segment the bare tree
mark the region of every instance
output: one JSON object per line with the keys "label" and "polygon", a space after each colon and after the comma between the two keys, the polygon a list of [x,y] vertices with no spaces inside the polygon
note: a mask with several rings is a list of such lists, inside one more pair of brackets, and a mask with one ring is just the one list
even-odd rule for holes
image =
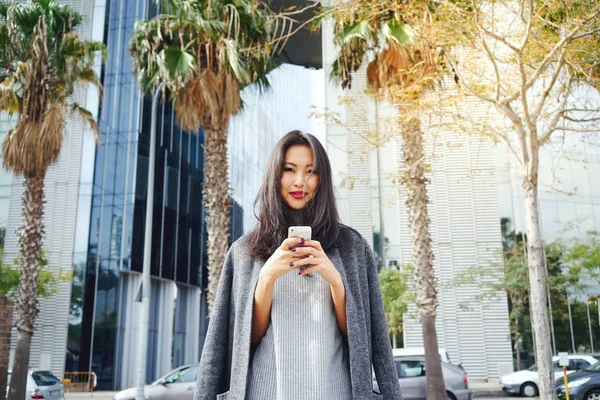
{"label": "bare tree", "polygon": [[[434,0],[430,3],[437,11],[435,19],[407,20],[424,39],[436,37],[428,44],[441,52],[455,76],[457,90],[447,88],[442,96],[452,101],[440,109],[446,114],[454,107],[455,122],[459,122],[468,131],[487,135],[505,146],[517,164],[522,182],[528,242],[528,268],[539,371],[539,394],[542,399],[556,398],[547,302],[547,273],[544,260],[538,203],[539,150],[552,142],[554,137],[564,141],[565,135],[590,135],[599,133],[600,101],[593,102],[600,86],[600,4],[594,0],[571,2],[547,0],[477,1],[456,2],[443,0]],[[481,106],[488,107],[487,112],[477,113],[465,105],[474,99]]]}

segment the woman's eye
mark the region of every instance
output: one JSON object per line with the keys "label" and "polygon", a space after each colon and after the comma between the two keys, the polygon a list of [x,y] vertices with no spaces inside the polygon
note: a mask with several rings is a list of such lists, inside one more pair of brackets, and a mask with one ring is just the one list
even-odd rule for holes
{"label": "woman's eye", "polygon": [[283,171],[286,172],[293,172],[293,169],[288,167],[286,169],[285,167]]}

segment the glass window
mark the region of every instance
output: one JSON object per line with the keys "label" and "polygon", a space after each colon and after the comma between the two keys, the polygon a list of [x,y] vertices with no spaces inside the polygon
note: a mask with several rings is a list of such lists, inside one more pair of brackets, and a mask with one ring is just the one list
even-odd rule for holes
{"label": "glass window", "polygon": [[178,383],[191,382],[195,381],[197,376],[198,370],[198,366],[188,367],[179,369],[175,371],[171,374],[166,377],[164,381],[167,384]]}
{"label": "glass window", "polygon": [[575,363],[574,367],[575,370],[579,370],[588,368],[590,365],[590,363],[583,359],[578,359],[574,360],[571,360]]}
{"label": "glass window", "polygon": [[559,361],[555,361],[553,364],[555,372],[556,371],[560,371],[562,370],[562,366],[559,365]]}
{"label": "glass window", "polygon": [[38,386],[51,386],[61,382],[61,381],[50,372],[48,371],[38,371],[32,373],[32,377],[37,385]]}
{"label": "glass window", "polygon": [[396,367],[398,374],[399,378],[408,378],[425,376],[426,372],[425,365],[425,361],[415,360],[407,360],[405,361],[396,361]]}

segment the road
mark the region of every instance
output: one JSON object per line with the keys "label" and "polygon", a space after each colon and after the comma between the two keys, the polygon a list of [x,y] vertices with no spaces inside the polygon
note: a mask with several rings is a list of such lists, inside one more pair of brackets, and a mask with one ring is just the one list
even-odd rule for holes
{"label": "road", "polygon": [[[112,400],[113,396],[114,396],[114,392],[97,392],[92,394],[72,393],[66,393],[65,398],[67,400],[89,399],[98,400]],[[522,398],[516,397],[480,397],[478,396],[474,398],[478,400],[517,400]]]}

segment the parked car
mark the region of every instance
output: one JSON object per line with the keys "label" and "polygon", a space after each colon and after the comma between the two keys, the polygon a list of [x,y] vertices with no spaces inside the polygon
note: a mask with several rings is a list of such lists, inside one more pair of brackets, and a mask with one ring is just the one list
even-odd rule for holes
{"label": "parked car", "polygon": [[[199,365],[193,364],[180,367],[170,372],[166,375],[149,385],[145,385],[145,391],[146,399],[153,400],[153,399],[168,400],[192,400],[194,392],[196,379],[197,378]],[[113,400],[134,400],[136,396],[136,388],[134,387],[119,392],[114,396]]]}
{"label": "parked car", "polygon": [[[599,362],[583,370],[575,372],[572,374],[568,375],[568,385],[570,398],[574,400],[600,400],[600,362]],[[562,400],[567,398],[566,397],[564,382],[564,378],[561,378],[556,381],[558,398]]]}
{"label": "parked car", "polygon": [[[406,356],[400,357],[396,356],[394,357],[403,399],[410,400],[426,400],[426,373],[425,360],[424,356]],[[447,394],[449,400],[471,400],[472,396],[472,392],[468,387],[468,381],[466,372],[460,367],[443,362],[441,362],[443,376]],[[374,391],[380,392],[374,374]]]}
{"label": "parked car", "polygon": [[[503,391],[513,394],[519,394],[526,397],[533,397],[538,396],[538,385],[539,378],[537,370],[537,363],[525,370],[523,370],[501,376],[500,383]],[[596,358],[586,355],[573,354],[568,356],[569,360],[569,365],[567,368],[567,373],[570,374],[588,367],[598,362]],[[559,364],[559,356],[554,356],[553,360],[555,380],[561,377],[563,373],[562,367]]]}
{"label": "parked car", "polygon": [[[61,381],[50,372],[42,370],[29,370],[27,381],[25,400],[36,400],[40,399],[49,400],[64,400],[64,386]],[[8,378],[7,393],[8,395],[12,371],[8,370]]]}
{"label": "parked car", "polygon": [[[409,348],[399,348],[393,349],[393,355],[398,357],[411,356],[425,356],[425,351],[423,347],[411,347]],[[439,348],[438,350],[440,355],[441,361],[449,364],[453,364],[452,363],[448,354],[445,348]]]}

